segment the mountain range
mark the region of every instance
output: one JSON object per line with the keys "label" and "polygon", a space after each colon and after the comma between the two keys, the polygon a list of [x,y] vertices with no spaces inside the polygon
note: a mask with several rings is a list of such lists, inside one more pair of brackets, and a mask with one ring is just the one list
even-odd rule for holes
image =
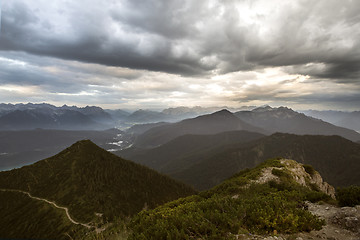
{"label": "mountain range", "polygon": [[[131,111],[119,109],[105,109],[95,106],[91,106],[81,107],[64,105],[60,107],[45,103],[39,104],[28,103],[26,104],[8,104],[0,103],[0,130],[19,130],[39,128],[48,129],[83,130],[103,129],[115,127],[128,128],[135,124],[153,123],[160,122],[177,122],[186,119],[212,113],[223,109],[227,109],[243,120],[253,125],[260,125],[257,127],[262,127],[264,123],[274,131],[284,131],[299,134],[296,130],[286,122],[284,127],[278,120],[274,124],[274,118],[279,118],[292,119],[298,122],[304,121],[307,118],[300,113],[284,107],[274,108],[267,106],[257,108],[254,106],[246,106],[238,108],[216,107],[183,107],[169,108],[159,111],[142,109],[135,111]],[[344,128],[360,131],[360,116],[359,111],[352,112],[307,110],[303,111],[307,116],[311,116]],[[313,123],[317,120],[313,119],[312,124],[305,130],[313,132],[317,125]],[[323,123],[319,134],[326,132],[328,127]]]}
{"label": "mountain range", "polygon": [[[199,135],[203,134],[210,135],[230,131],[244,130],[268,135],[275,132],[292,133],[300,135],[308,134],[313,135],[338,135],[356,142],[360,141],[360,134],[352,130],[336,126],[318,119],[313,118],[284,107],[274,108],[267,106],[247,111],[240,111],[233,113],[227,110],[223,110],[174,123],[161,122],[140,124],[128,123],[130,127],[122,131],[116,130],[110,131],[93,131],[95,129],[118,125],[119,121],[124,121],[133,114],[120,110],[113,110],[112,114],[97,107],[91,107],[79,108],[74,106],[70,107],[65,105],[61,107],[57,107],[47,104],[0,104],[0,129],[17,128],[12,131],[0,131],[0,170],[8,169],[21,166],[52,155],[74,142],[83,139],[90,139],[106,149],[115,152],[132,146],[137,149],[158,147],[180,136],[191,134]],[[192,108],[165,109],[162,114],[179,115],[195,110]],[[49,130],[34,129],[30,130],[20,130],[34,127],[61,128],[75,128],[77,131]],[[110,123],[116,114],[127,115],[121,120],[116,120]],[[88,128],[92,129],[91,131],[79,130]],[[194,108],[199,111],[202,109]],[[145,113],[148,111],[139,111]]]}
{"label": "mountain range", "polygon": [[326,181],[336,186],[345,186],[353,184],[360,184],[360,179],[357,174],[360,169],[360,148],[359,144],[338,136],[306,135],[298,135],[282,133],[278,133],[268,136],[258,133],[242,131],[234,131],[211,135],[186,135],[178,137],[156,148],[148,149],[129,148],[116,153],[126,158],[150,167],[161,172],[195,187],[199,190],[209,189],[237,172],[247,168],[253,167],[266,159],[279,156],[294,159],[302,163],[310,164],[317,168]]}
{"label": "mountain range", "polygon": [[150,148],[159,146],[177,137],[188,134],[203,134],[207,135],[236,130],[243,130],[257,132],[262,133],[266,133],[266,131],[258,127],[255,127],[241,120],[235,116],[229,111],[225,109],[211,114],[204,115],[194,118],[188,119],[175,123],[158,126],[150,129],[142,134],[138,136],[134,143],[134,146],[142,148]]}
{"label": "mountain range", "polygon": [[360,134],[353,130],[341,127],[336,126],[318,119],[307,116],[305,114],[297,112],[285,107],[273,108],[269,106],[257,108],[251,111],[241,111],[233,113],[242,120],[246,122],[255,126],[260,127],[266,130],[271,133],[280,132],[285,133],[289,133],[301,135],[309,134],[314,135],[338,135],[353,141],[360,141]]}
{"label": "mountain range", "polygon": [[[167,121],[168,122],[176,122],[184,119],[214,112],[223,109],[218,107],[205,108],[201,107],[182,107],[170,108],[159,111],[147,110],[140,109],[135,111],[131,111],[119,109],[105,109],[95,106],[91,106],[81,107],[64,105],[60,107],[45,103],[39,104],[28,103],[26,104],[8,104],[0,103],[0,130],[19,130],[39,128],[50,129],[84,130],[95,129],[102,129],[114,127],[130,127],[134,124],[139,123],[151,123]],[[254,107],[244,107],[230,110],[248,109]]]}
{"label": "mountain range", "polygon": [[229,108],[225,106],[223,107],[203,107],[197,106],[195,107],[180,107],[168,108],[161,111],[157,111],[145,110],[141,109],[134,112],[128,116],[125,120],[129,122],[139,123],[143,123],[168,122],[177,122],[185,119],[197,117],[197,116],[209,114],[218,111],[222,109],[227,109],[231,111],[247,110],[255,108],[255,106],[245,106],[238,108]]}
{"label": "mountain range", "polygon": [[311,134],[312,135],[338,135],[353,141],[360,141],[360,134],[353,130],[336,126],[318,119],[307,116],[305,114],[297,112],[285,107],[273,108],[266,106],[247,111],[240,111],[232,113],[225,109],[214,113],[200,116],[194,118],[186,119],[176,123],[163,123],[135,125],[128,129],[128,133],[135,135],[134,146],[140,148],[151,148],[159,146],[179,136],[189,134],[214,134],[227,131],[241,130],[245,130],[269,135],[276,132],[289,133],[301,135]]}
{"label": "mountain range", "polygon": [[106,112],[101,108],[93,106],[88,106],[83,108],[79,108],[75,106],[70,107],[66,105],[59,107],[48,104],[33,104],[29,103],[27,104],[0,104],[0,130],[28,130],[37,128],[52,129],[80,130],[93,129],[103,129],[110,128],[113,124],[113,120],[110,114]]}
{"label": "mountain range", "polygon": [[347,112],[341,111],[329,111],[331,110],[326,111],[312,110],[306,110],[308,111],[303,111],[306,115],[321,119],[325,121],[333,124],[339,126],[352,129],[358,131],[356,132],[360,132],[360,111]]}

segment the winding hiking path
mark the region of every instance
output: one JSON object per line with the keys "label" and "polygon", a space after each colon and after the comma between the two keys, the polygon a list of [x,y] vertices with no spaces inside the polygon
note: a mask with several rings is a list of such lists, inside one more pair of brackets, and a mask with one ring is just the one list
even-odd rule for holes
{"label": "winding hiking path", "polygon": [[20,190],[12,189],[0,189],[0,191],[9,192],[17,192],[22,193],[33,199],[45,202],[52,205],[57,208],[60,209],[64,210],[68,219],[73,223],[79,225],[81,225],[89,229],[93,227],[88,224],[84,223],[81,223],[76,221],[70,216],[69,211],[67,207],[62,207],[58,205],[54,202],[50,201],[46,199],[33,196],[28,192]]}

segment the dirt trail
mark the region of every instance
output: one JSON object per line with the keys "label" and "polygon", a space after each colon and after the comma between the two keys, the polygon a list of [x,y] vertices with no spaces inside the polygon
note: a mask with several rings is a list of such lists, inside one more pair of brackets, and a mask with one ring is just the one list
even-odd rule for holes
{"label": "dirt trail", "polygon": [[33,199],[45,202],[52,205],[57,208],[60,209],[64,210],[68,219],[73,223],[79,225],[81,225],[89,229],[93,226],[90,225],[85,223],[81,223],[76,221],[70,216],[69,211],[67,207],[62,207],[58,205],[54,202],[50,201],[46,199],[33,196],[28,192],[20,190],[12,189],[0,189],[0,191],[17,192],[22,193],[28,196]]}

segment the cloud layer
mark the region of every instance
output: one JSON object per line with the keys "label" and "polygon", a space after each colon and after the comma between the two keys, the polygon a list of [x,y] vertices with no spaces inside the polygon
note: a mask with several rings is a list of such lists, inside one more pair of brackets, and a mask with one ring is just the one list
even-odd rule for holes
{"label": "cloud layer", "polygon": [[139,105],[180,105],[182,100],[195,99],[197,104],[215,104],[258,103],[271,102],[276,104],[309,105],[315,100],[324,105],[336,103],[337,107],[353,108],[359,103],[360,69],[360,5],[359,1],[311,0],[283,1],[279,0],[266,0],[220,1],[146,0],[97,1],[91,0],[76,1],[60,0],[52,1],[38,0],[34,1],[12,0],[3,3],[0,42],[0,91],[16,90],[21,98],[11,97],[21,101],[38,99],[22,88],[28,87],[44,93],[49,98],[41,101],[71,101],[81,103],[91,96],[102,104],[115,104],[111,99],[130,106],[133,99]]}

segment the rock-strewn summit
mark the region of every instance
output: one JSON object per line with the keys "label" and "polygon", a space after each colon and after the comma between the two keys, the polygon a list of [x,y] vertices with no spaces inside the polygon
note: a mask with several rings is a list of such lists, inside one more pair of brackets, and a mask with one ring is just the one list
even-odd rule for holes
{"label": "rock-strewn summit", "polygon": [[279,175],[281,175],[279,171],[282,171],[292,177],[294,181],[303,186],[305,186],[311,189],[317,189],[322,192],[334,198],[335,198],[335,188],[328,183],[324,182],[320,174],[316,171],[309,165],[303,165],[293,160],[287,159],[283,159],[279,162],[284,166],[276,167],[269,167],[263,168],[261,174],[257,180],[252,181],[252,183],[258,183],[263,184],[269,181],[275,181],[279,183],[280,179]]}

